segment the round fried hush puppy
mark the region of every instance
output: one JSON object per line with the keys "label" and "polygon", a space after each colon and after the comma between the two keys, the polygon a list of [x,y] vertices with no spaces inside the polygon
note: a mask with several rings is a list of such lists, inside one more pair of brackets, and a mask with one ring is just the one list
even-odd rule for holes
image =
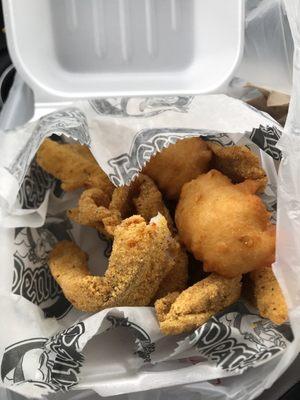
{"label": "round fried hush puppy", "polygon": [[264,267],[250,273],[250,280],[251,292],[253,296],[252,299],[253,305],[257,307],[260,315],[265,318],[269,319],[276,324],[280,325],[288,320],[288,312],[286,303],[280,287],[272,270],[270,267]]}
{"label": "round fried hush puppy", "polygon": [[174,335],[193,330],[197,328],[206,322],[210,318],[235,302],[239,299],[241,291],[241,276],[229,279],[215,274],[211,274],[206,278],[197,283],[180,293],[176,292],[171,293],[155,302],[155,308],[161,331],[167,335]]}
{"label": "round fried hush puppy", "polygon": [[206,272],[214,272],[229,278],[269,265],[274,261],[275,251],[275,227],[269,220],[270,214],[261,200],[255,193],[260,188],[260,182],[247,180],[240,184],[233,185],[228,178],[218,171],[212,170],[205,174],[201,175],[196,179],[184,185],[176,210],[175,219],[180,239],[196,259],[203,261],[203,267]]}
{"label": "round fried hush puppy", "polygon": [[114,188],[114,186],[104,172],[100,167],[87,146],[82,145],[78,143],[66,144],[58,143],[50,139],[45,139],[44,141],[38,150],[36,157],[37,163],[46,171],[62,182],[62,189],[66,191],[71,191],[80,188],[91,188],[96,187],[102,189],[104,193],[110,196]]}
{"label": "round fried hush puppy", "polygon": [[52,275],[62,289],[65,296],[77,309],[89,312],[95,312],[109,307],[126,306],[145,306],[149,304],[157,291],[161,282],[174,266],[174,255],[179,245],[172,237],[167,225],[167,221],[162,215],[158,215],[147,224],[141,216],[133,216],[125,220],[116,228],[113,246],[108,268],[104,276],[92,276],[87,265],[87,256],[75,243],[68,241],[59,242],[51,252],[49,264]]}
{"label": "round fried hush puppy", "polygon": [[171,200],[175,200],[178,199],[183,184],[195,178],[202,173],[208,171],[212,153],[205,142],[200,138],[193,137],[180,140],[159,152],[147,163],[142,172],[152,178],[166,197]]}

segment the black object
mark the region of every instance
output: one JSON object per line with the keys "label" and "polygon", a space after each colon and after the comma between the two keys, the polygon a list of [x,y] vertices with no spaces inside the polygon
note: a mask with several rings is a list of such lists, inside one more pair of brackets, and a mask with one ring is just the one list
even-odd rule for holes
{"label": "black object", "polygon": [[0,15],[0,51],[5,50],[7,50],[6,38],[4,26],[4,22],[2,8],[2,2],[1,0]]}
{"label": "black object", "polygon": [[279,400],[295,400],[300,399],[300,382],[299,382],[295,385],[282,396]]}
{"label": "black object", "polygon": [[6,100],[10,89],[13,83],[14,77],[16,72],[14,66],[13,66],[7,50],[2,50],[0,53],[0,107],[2,107]]}
{"label": "black object", "polygon": [[3,16],[2,7],[2,3],[1,1],[0,14],[0,107],[1,109],[7,98],[10,89],[13,83],[14,78],[15,74],[15,69],[10,58],[7,47]]}

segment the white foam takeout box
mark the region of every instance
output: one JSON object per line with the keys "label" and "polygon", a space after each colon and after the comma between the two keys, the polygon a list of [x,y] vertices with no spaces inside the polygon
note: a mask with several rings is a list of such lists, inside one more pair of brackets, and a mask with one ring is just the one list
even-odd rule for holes
{"label": "white foam takeout box", "polygon": [[244,30],[244,0],[236,0],[148,0],[3,0],[8,45],[13,62],[26,83],[34,90],[36,97],[42,100],[55,100],[112,96],[194,94],[200,94],[219,91],[227,84],[240,62],[243,52]]}

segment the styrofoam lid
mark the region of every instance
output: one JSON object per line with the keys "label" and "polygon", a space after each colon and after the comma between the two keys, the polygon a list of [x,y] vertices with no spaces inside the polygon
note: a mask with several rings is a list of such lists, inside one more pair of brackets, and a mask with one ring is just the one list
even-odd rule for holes
{"label": "styrofoam lid", "polygon": [[232,75],[240,60],[243,48],[243,40],[244,4],[243,0],[66,0],[4,0],[6,30],[10,53],[18,71],[39,97],[47,99],[62,99],[127,95],[192,94],[214,92],[220,89]]}

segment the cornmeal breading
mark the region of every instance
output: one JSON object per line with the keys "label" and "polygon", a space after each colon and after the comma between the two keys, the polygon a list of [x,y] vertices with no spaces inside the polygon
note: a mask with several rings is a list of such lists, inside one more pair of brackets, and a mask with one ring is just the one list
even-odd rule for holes
{"label": "cornmeal breading", "polygon": [[174,335],[190,331],[199,327],[215,314],[237,301],[240,296],[241,290],[241,276],[229,279],[215,274],[211,274],[206,278],[197,283],[180,293],[176,292],[170,293],[165,297],[156,301],[155,308],[159,322],[161,331],[165,334],[170,335]]}
{"label": "cornmeal breading", "polygon": [[167,222],[163,216],[159,215],[151,220],[148,226],[141,216],[133,216],[125,220],[116,228],[112,251],[107,271],[103,277],[90,275],[87,265],[87,256],[75,243],[67,241],[59,242],[50,254],[49,266],[53,276],[61,287],[67,299],[79,310],[91,312],[110,307],[121,306],[145,306],[149,304],[157,291],[161,282],[174,266],[174,255],[177,251],[178,243],[173,239],[167,226]]}

